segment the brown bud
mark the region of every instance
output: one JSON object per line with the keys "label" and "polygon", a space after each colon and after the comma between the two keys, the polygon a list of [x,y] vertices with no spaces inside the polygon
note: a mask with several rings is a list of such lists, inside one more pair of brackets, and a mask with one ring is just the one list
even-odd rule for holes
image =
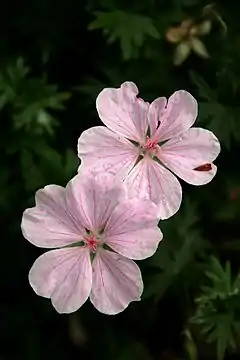
{"label": "brown bud", "polygon": [[181,41],[185,36],[187,36],[188,31],[186,29],[182,29],[179,27],[171,27],[166,33],[166,39],[171,43],[177,43]]}
{"label": "brown bud", "polygon": [[194,20],[190,18],[188,19],[187,19],[183,21],[182,22],[180,26],[183,30],[184,29],[189,30],[194,24]]}

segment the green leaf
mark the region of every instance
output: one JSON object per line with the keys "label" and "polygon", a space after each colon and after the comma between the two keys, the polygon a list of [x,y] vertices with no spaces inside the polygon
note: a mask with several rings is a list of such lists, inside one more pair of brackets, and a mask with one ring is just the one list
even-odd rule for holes
{"label": "green leaf", "polygon": [[48,109],[54,109],[59,110],[64,108],[63,102],[67,100],[72,95],[69,93],[58,93],[55,86],[49,85],[42,81],[42,79],[31,79],[31,81],[26,81],[23,88],[22,93],[19,94],[15,100],[14,106],[15,108],[14,123],[15,129],[25,128],[25,130],[31,130],[40,133],[46,131],[51,134],[53,133],[53,127],[57,125],[56,120],[49,114]]}
{"label": "green leaf", "polygon": [[7,76],[8,74],[10,81],[11,79],[12,84],[16,84],[22,79],[24,79],[29,72],[30,70],[29,68],[25,66],[24,61],[24,59],[20,57],[16,60],[16,64],[8,66],[7,65],[6,72]]}
{"label": "green leaf", "polygon": [[[220,278],[224,277],[224,270],[221,265],[217,258],[214,256],[213,255],[210,259],[210,267],[213,272],[218,279],[222,279]],[[207,271],[206,274],[208,273]]]}
{"label": "green leaf", "polygon": [[212,102],[199,102],[199,123],[201,123],[208,127],[209,130],[213,131],[218,138],[221,144],[223,144],[229,151],[231,147],[232,139],[240,140],[240,125],[238,120],[240,115],[240,108],[236,107],[236,108],[225,106],[216,101]]}
{"label": "green leaf", "polygon": [[150,279],[149,284],[146,288],[143,295],[146,298],[154,296],[158,301],[164,293],[186,266],[194,259],[195,255],[204,249],[206,245],[205,241],[201,237],[199,233],[192,227],[197,223],[198,218],[194,204],[187,199],[181,211],[170,220],[166,220],[160,223],[162,230],[164,234],[164,238],[157,251],[151,259],[149,259],[149,265],[159,270],[157,274]]}
{"label": "green leaf", "polygon": [[184,347],[188,356],[188,359],[191,360],[197,360],[198,356],[197,347],[194,341],[191,333],[189,329],[186,329],[184,332],[185,338]]}
{"label": "green leaf", "polygon": [[109,12],[96,12],[95,15],[96,19],[88,26],[89,30],[102,29],[105,36],[107,36],[109,44],[119,40],[120,42],[121,48],[124,59],[129,59],[136,56],[138,49],[143,46],[146,37],[150,36],[156,39],[159,39],[159,34],[156,28],[153,23],[152,19],[146,16],[131,13],[120,10],[117,10]]}
{"label": "green leaf", "polygon": [[190,77],[192,81],[197,87],[199,95],[201,98],[210,102],[212,102],[216,100],[216,93],[208,84],[199,74],[194,71],[190,70],[189,73]]}
{"label": "green leaf", "polygon": [[221,89],[218,91],[210,87],[207,83],[200,75],[193,71],[189,71],[190,76],[192,81],[197,87],[199,95],[205,101],[199,102],[199,117],[198,121],[208,127],[219,139],[221,144],[222,144],[228,149],[230,149],[233,138],[234,139],[239,142],[240,140],[240,124],[239,120],[240,114],[240,107],[236,106],[235,107],[221,104],[218,99],[218,93]]}
{"label": "green leaf", "polygon": [[200,332],[204,335],[207,342],[210,343],[216,343],[217,355],[217,360],[223,360],[226,349],[235,347],[235,340],[234,338],[239,328],[239,317],[240,287],[239,274],[235,280],[232,280],[230,262],[227,261],[224,268],[216,257],[212,256],[207,270],[206,275],[211,281],[210,286],[202,286],[202,295],[195,299],[197,306],[196,315],[190,320],[200,327]]}
{"label": "green leaf", "polygon": [[6,68],[1,71],[0,74],[0,109],[4,107],[7,103],[11,103],[15,101],[19,86],[25,78],[29,71],[29,68],[24,65],[24,61],[23,58],[18,58],[15,62],[11,64],[6,66]]}
{"label": "green leaf", "polygon": [[56,86],[47,84],[46,78],[30,78],[26,76],[28,74],[29,70],[24,64],[23,58],[19,58],[13,65],[8,66],[0,72],[0,109],[4,108],[5,105],[10,104],[11,106],[11,114],[13,121],[13,125],[16,130],[22,129],[40,134],[47,132],[53,135],[53,128],[57,123],[48,111],[50,109],[60,110],[64,108],[63,104],[72,94],[65,92],[58,92]]}

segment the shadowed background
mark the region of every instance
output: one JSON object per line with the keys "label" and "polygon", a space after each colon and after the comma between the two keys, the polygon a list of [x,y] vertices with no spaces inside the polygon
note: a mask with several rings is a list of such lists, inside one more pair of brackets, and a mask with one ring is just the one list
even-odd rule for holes
{"label": "shadowed background", "polygon": [[[10,0],[1,4],[0,19],[0,147],[0,222],[1,226],[0,285],[0,360],[62,360],[77,359],[156,360],[239,359],[240,311],[239,253],[240,249],[239,229],[240,209],[239,156],[240,132],[240,24],[239,20],[240,6],[236,1],[217,1],[213,4],[200,0],[162,0],[137,1],[110,0],[62,1],[52,0],[16,1]],[[150,259],[138,263],[143,273],[145,289],[141,303],[132,303],[123,313],[116,316],[101,315],[88,302],[74,315],[58,315],[49,300],[37,297],[28,284],[28,271],[43,249],[36,248],[23,238],[20,231],[21,216],[24,209],[33,205],[35,190],[52,183],[64,186],[76,172],[79,162],[76,153],[77,140],[82,131],[92,126],[101,125],[95,106],[96,95],[105,87],[118,87],[126,80],[133,81],[138,85],[141,97],[150,102],[160,96],[168,96],[176,90],[183,89],[190,91],[199,102],[199,115],[196,125],[213,131],[220,140],[222,150],[217,162],[218,174],[210,184],[198,188],[182,183],[185,198],[177,215],[161,223],[164,239],[155,255]]]}

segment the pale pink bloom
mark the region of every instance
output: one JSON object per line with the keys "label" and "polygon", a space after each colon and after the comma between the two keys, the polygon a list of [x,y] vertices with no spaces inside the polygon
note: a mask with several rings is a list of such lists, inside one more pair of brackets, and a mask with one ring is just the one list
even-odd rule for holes
{"label": "pale pink bloom", "polygon": [[72,313],[82,306],[89,296],[92,303],[99,311],[108,314],[115,314],[124,310],[130,302],[139,300],[143,290],[143,285],[140,270],[132,259],[140,260],[151,256],[156,250],[159,242],[162,238],[162,233],[158,227],[157,208],[155,204],[146,200],[127,198],[124,184],[116,182],[111,174],[97,175],[84,174],[84,178],[79,174],[70,181],[65,188],[55,185],[47,186],[36,193],[36,206],[25,210],[23,216],[21,227],[24,237],[38,247],[51,248],[59,248],[42,254],[34,263],[29,273],[29,281],[35,292],[39,295],[51,299],[53,305],[59,313]]}
{"label": "pale pink bloom", "polygon": [[78,154],[83,163],[79,167],[84,169],[91,168],[97,171],[104,170],[111,171],[125,180],[131,196],[150,199],[158,205],[160,218],[165,219],[173,215],[180,207],[182,196],[181,185],[173,173],[190,184],[197,185],[202,185],[211,181],[215,174],[217,169],[213,163],[220,151],[220,144],[212,132],[199,128],[190,128],[195,122],[197,115],[197,102],[189,92],[181,90],[175,92],[168,100],[164,97],[157,98],[150,104],[137,97],[139,91],[133,82],[124,82],[119,89],[106,88],[97,97],[96,104],[98,113],[102,121],[107,127],[99,126],[91,128],[82,133],[78,142]]}

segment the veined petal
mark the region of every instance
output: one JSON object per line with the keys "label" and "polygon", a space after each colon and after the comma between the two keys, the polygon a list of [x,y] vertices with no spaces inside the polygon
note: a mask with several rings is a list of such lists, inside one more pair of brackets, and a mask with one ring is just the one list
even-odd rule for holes
{"label": "veined petal", "polygon": [[150,105],[148,113],[148,121],[150,129],[150,134],[152,138],[155,134],[161,123],[163,117],[166,110],[167,100],[165,97],[158,97],[160,98],[155,99]]}
{"label": "veined petal", "polygon": [[100,92],[96,101],[96,105],[99,116],[104,124],[110,129],[118,134],[141,143],[145,141],[148,123],[147,122],[147,113],[149,104],[137,97],[138,93],[138,87],[132,82],[124,82],[120,88],[106,88]]}
{"label": "veined petal", "polygon": [[105,127],[100,126],[98,127],[94,127],[87,130],[82,133],[78,141],[78,155],[82,160],[82,164],[79,168],[84,170],[89,169],[96,172],[104,171],[110,172],[124,178],[133,167],[138,157],[138,148],[125,138],[117,134]]}
{"label": "veined petal", "polygon": [[139,260],[152,256],[155,252],[161,239],[163,237],[158,225],[159,220],[158,215],[158,209],[156,205],[149,200],[135,199],[128,199],[117,205],[108,220],[104,232],[104,239],[107,245],[108,245],[114,250],[122,255],[132,259]]}
{"label": "veined petal", "polygon": [[90,172],[86,172],[77,175],[71,180],[67,186],[67,200],[70,208],[75,209],[75,212],[81,214],[81,218],[83,218],[83,222],[88,230],[101,230],[105,224],[107,219],[119,201],[126,198],[126,192],[125,185],[113,175],[108,173],[99,173],[94,175]]}
{"label": "veined petal", "polygon": [[129,196],[133,198],[136,197],[143,199],[148,199],[155,203],[158,207],[158,214],[161,219],[169,218],[177,212],[180,206],[182,198],[182,192],[180,183],[174,175],[168,170],[150,158],[144,158],[136,165],[127,177],[125,181],[128,190]]}
{"label": "veined petal", "polygon": [[90,260],[89,249],[84,247],[70,247],[72,248],[59,249],[50,251],[40,256],[33,265],[29,273],[29,280],[30,284],[36,293],[40,296],[51,298],[52,304],[59,313],[70,313],[76,311],[82,306],[89,296],[91,290],[92,280],[92,269]]}
{"label": "veined petal", "polygon": [[84,228],[79,221],[73,214],[66,202],[66,193],[65,188],[55,185],[49,185],[42,189],[37,191],[36,196],[36,206],[32,208],[27,209],[24,211],[22,220],[21,227],[24,237],[33,244],[39,247],[52,248],[59,247],[80,241],[81,237],[85,232]]}
{"label": "veined petal", "polygon": [[136,264],[131,260],[127,259],[116,253],[101,249],[96,255],[93,262],[93,275],[92,290],[90,295],[90,299],[93,304],[100,312],[111,315],[122,312],[132,301],[139,301],[143,290],[143,284],[140,270]]}
{"label": "veined petal", "polygon": [[[180,136],[173,138],[160,147],[158,158],[170,169],[181,178],[187,182],[194,185],[202,185],[210,182],[215,175],[218,168],[212,163],[216,158],[220,151],[220,145],[218,140],[213,133],[207,130],[199,128],[191,128]],[[209,169],[205,171],[195,169],[202,166],[209,163]]]}
{"label": "veined petal", "polygon": [[193,96],[189,92],[182,90],[177,91],[169,98],[166,109],[163,116],[159,119],[160,123],[159,127],[152,139],[153,140],[158,142],[167,140],[175,136],[180,134],[184,131],[188,129],[192,126],[196,119],[198,110],[198,106],[197,102]]}

